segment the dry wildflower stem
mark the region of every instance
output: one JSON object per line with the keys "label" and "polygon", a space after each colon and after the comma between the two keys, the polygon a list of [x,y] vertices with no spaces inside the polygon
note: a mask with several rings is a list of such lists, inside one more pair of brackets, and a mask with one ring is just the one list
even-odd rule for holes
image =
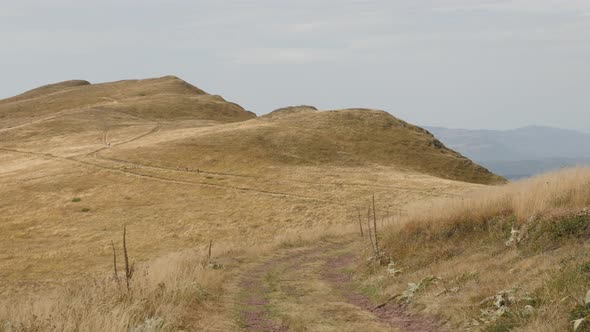
{"label": "dry wildflower stem", "polygon": [[210,240],[208,250],[208,264],[211,264],[211,258],[212,244],[212,240]]}
{"label": "dry wildflower stem", "polygon": [[130,286],[131,272],[129,266],[128,255],[126,241],[126,225],[124,225],[123,240],[124,257],[125,261],[125,268],[126,282],[126,286],[128,291],[130,290]]}
{"label": "dry wildflower stem", "polygon": [[374,229],[375,247],[376,255],[379,255],[380,252],[378,244],[377,224],[375,202],[375,196],[373,192],[372,199],[373,217]]}
{"label": "dry wildflower stem", "polygon": [[358,215],[358,219],[360,231],[360,236],[363,237],[364,237],[364,234],[362,225],[362,221],[360,209],[357,208]]}
{"label": "dry wildflower stem", "polygon": [[370,216],[371,212],[370,208],[368,208],[367,221],[368,232],[368,236],[370,241],[373,252],[376,254],[375,245],[373,241],[373,239],[371,229],[371,220]]}
{"label": "dry wildflower stem", "polygon": [[111,241],[112,248],[113,252],[113,259],[114,277],[114,278],[118,285],[120,282],[118,275],[117,265],[116,250],[115,246],[113,241]]}

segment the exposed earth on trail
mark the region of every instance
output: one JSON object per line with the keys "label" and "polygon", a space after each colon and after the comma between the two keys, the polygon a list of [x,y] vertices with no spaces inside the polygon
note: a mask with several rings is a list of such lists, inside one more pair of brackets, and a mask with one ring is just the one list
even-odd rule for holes
{"label": "exposed earth on trail", "polygon": [[246,331],[418,331],[422,332],[435,331],[444,331],[433,318],[416,316],[409,313],[401,306],[393,301],[379,308],[355,283],[352,272],[361,247],[360,240],[347,239],[329,239],[310,247],[287,249],[245,270],[239,279],[235,311],[237,315],[238,325]]}

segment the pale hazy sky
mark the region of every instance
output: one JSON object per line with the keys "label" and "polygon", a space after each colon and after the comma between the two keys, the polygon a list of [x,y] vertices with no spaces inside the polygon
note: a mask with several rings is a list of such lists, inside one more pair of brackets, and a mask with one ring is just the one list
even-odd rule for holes
{"label": "pale hazy sky", "polygon": [[0,0],[0,97],[6,97],[43,84],[70,79],[86,79],[94,82],[176,75],[211,93],[219,94],[259,114],[287,105],[310,104],[325,109],[352,107],[380,108],[414,124],[452,127],[505,129],[534,124],[586,130],[590,131],[590,0],[372,0],[302,0],[292,1],[270,0],[104,0],[100,1],[64,0]]}

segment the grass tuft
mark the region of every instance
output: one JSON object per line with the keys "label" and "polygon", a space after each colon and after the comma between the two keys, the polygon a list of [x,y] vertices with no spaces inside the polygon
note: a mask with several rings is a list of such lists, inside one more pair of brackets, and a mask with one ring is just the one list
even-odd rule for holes
{"label": "grass tuft", "polygon": [[[454,327],[466,328],[470,321],[484,322],[480,329],[487,331],[554,331],[571,329],[571,321],[590,316],[590,307],[582,304],[590,276],[590,263],[587,255],[590,236],[590,167],[563,170],[499,187],[491,187],[462,197],[424,202],[411,206],[396,224],[384,229],[382,243],[387,255],[393,258],[404,272],[381,288],[390,294],[403,291],[404,283],[418,281],[424,274],[436,273],[444,279],[444,286],[431,292],[427,291],[414,300],[429,312],[436,312],[452,322]],[[478,303],[494,294],[501,294],[505,289],[523,289],[499,316],[481,316]],[[492,306],[485,309],[494,313],[500,308]],[[465,310],[466,306],[474,310]]]}

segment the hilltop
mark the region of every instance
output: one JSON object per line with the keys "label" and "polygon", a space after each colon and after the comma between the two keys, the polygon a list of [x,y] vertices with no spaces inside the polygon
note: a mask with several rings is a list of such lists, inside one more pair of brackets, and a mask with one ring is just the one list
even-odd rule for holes
{"label": "hilltop", "polygon": [[[387,112],[367,109],[349,109],[321,111],[312,106],[299,106],[280,109],[258,118],[247,121],[201,131],[191,136],[175,137],[168,141],[161,140],[156,146],[137,147],[130,145],[121,153],[139,163],[148,162],[153,148],[157,148],[164,166],[173,166],[169,161],[173,160],[193,168],[214,169],[218,171],[248,172],[252,169],[273,166],[327,166],[348,167],[377,166],[394,167],[401,172],[417,172],[454,180],[485,184],[502,183],[504,180],[445,146],[427,131],[396,118]],[[120,152],[115,151],[111,155],[116,156]]]}
{"label": "hilltop", "polygon": [[26,124],[43,119],[65,113],[72,115],[78,112],[87,114],[97,110],[125,112],[130,115],[157,120],[192,119],[209,120],[224,122],[240,121],[255,117],[253,113],[246,111],[238,105],[225,101],[222,97],[208,94],[196,87],[174,76],[167,76],[162,78],[138,80],[126,80],[109,83],[91,84],[87,81],[79,80],[68,81],[49,85],[34,89],[14,97],[0,100],[0,130]]}
{"label": "hilltop", "polygon": [[[447,147],[427,131],[396,118],[386,112],[366,109],[353,109],[320,111],[312,106],[285,107],[258,118],[237,104],[225,100],[220,96],[210,94],[174,76],[160,78],[93,84],[80,79],[47,85],[8,99],[0,100],[0,138],[7,148],[29,147],[35,149],[43,145],[43,151],[52,151],[61,156],[70,156],[100,150],[104,156],[154,166],[196,168],[220,172],[259,172],[263,167],[286,166],[323,166],[352,167],[375,166],[394,167],[402,172],[417,172],[447,179],[485,184],[500,183],[504,180]],[[117,145],[118,149],[103,149],[111,144]]]}

